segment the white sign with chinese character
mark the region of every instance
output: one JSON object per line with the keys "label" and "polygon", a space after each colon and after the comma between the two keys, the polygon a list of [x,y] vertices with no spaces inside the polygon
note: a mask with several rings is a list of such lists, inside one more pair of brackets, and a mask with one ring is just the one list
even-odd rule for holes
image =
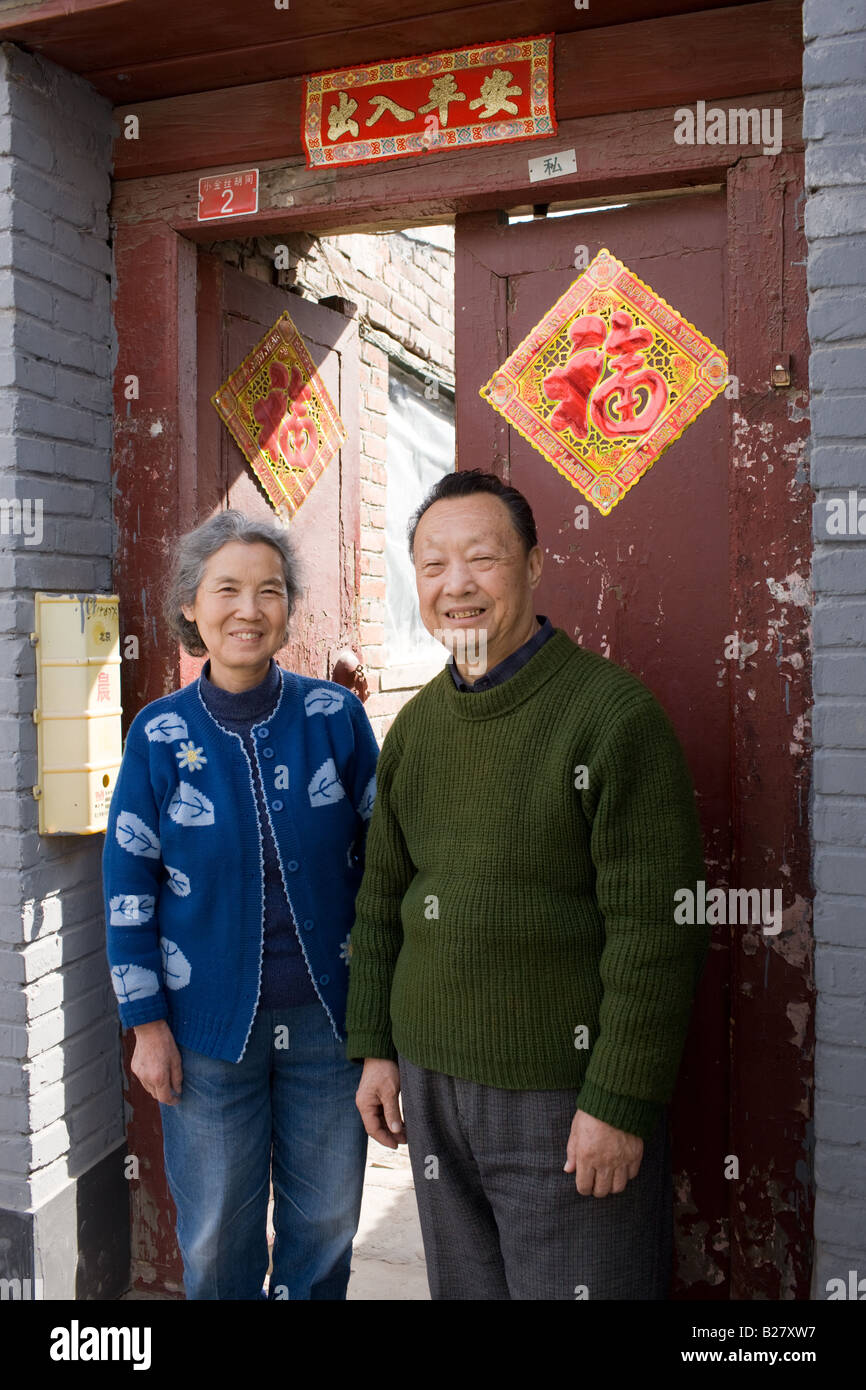
{"label": "white sign with chinese character", "polygon": [[528,161],[529,178],[531,183],[555,178],[568,174],[577,173],[575,148],[534,158]]}

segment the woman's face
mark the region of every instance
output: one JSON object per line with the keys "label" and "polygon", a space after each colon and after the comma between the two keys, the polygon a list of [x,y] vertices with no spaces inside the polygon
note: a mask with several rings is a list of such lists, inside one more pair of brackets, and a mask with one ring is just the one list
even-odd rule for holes
{"label": "woman's face", "polygon": [[225,544],[208,560],[193,603],[183,606],[184,617],[195,622],[211,661],[210,679],[217,687],[236,692],[250,689],[265,679],[271,657],[285,644],[288,619],[288,600],[281,558],[276,549],[265,542],[248,543],[233,541]]}

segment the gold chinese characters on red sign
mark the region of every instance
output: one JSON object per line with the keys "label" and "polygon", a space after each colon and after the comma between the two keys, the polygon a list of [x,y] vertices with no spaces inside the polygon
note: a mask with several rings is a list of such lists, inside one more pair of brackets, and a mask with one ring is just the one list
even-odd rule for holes
{"label": "gold chinese characters on red sign", "polygon": [[309,168],[366,163],[390,158],[421,154],[433,148],[446,150],[551,136],[557,131],[553,104],[552,35],[546,35],[315,74],[305,77],[302,132]]}
{"label": "gold chinese characters on red sign", "polygon": [[606,515],[725,386],[728,368],[725,355],[604,248],[479,392],[602,513]]}
{"label": "gold chinese characters on red sign", "polygon": [[347,436],[342,421],[289,314],[285,312],[211,399],[254,471],[276,512],[288,519],[298,510]]}

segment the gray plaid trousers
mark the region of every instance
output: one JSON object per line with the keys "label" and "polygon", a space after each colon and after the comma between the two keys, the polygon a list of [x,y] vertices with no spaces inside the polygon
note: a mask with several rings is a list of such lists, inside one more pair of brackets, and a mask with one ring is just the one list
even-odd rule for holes
{"label": "gray plaid trousers", "polygon": [[667,1113],[645,1146],[640,1171],[622,1193],[600,1198],[578,1194],[573,1173],[563,1173],[567,1141],[576,1106],[575,1090],[516,1091],[482,1085],[430,1071],[399,1057],[403,1108],[432,1300],[665,1300],[668,1295],[672,1245],[672,1185]]}

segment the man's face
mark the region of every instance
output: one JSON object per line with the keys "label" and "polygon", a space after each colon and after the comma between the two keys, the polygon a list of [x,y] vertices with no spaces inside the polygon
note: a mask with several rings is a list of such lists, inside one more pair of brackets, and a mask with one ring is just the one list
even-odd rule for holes
{"label": "man's face", "polygon": [[486,669],[492,668],[528,640],[536,628],[533,594],[542,573],[542,552],[537,545],[527,554],[505,503],[491,494],[479,493],[462,498],[444,499],[433,504],[423,515],[414,534],[414,559],[421,616],[425,627],[453,652],[460,649],[452,634],[474,632],[486,635]]}

